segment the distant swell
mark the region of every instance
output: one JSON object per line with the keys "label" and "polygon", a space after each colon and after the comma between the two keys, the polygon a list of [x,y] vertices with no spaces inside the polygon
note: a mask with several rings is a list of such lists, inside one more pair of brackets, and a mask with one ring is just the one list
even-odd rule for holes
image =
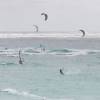
{"label": "distant swell", "polygon": [[[37,35],[37,33],[29,32],[0,32],[0,38],[33,38],[31,37],[36,38],[82,38],[82,34],[78,33],[74,33],[62,32],[42,32],[40,33],[39,31]],[[90,33],[86,34],[84,38],[100,38],[100,34],[98,33]]]}

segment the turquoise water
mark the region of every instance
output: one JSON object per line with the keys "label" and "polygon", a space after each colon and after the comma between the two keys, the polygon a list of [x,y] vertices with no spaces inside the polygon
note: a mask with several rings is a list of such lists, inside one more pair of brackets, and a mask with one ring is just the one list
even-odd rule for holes
{"label": "turquoise water", "polygon": [[[3,100],[99,100],[100,98],[100,45],[100,40],[98,39],[83,39],[79,38],[75,39],[42,39],[29,38],[25,39],[1,39],[0,42],[0,99]],[[23,65],[19,64],[19,60],[18,53],[20,49],[21,51],[21,56],[23,59]],[[59,68],[63,68],[64,75],[61,75],[59,71],[61,69]]]}

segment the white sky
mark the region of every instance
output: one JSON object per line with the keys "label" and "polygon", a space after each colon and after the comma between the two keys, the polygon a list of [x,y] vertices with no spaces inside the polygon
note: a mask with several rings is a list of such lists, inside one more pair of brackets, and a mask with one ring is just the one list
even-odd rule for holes
{"label": "white sky", "polygon": [[[0,0],[0,31],[32,31],[33,29],[32,25],[35,24],[39,26],[39,30],[42,31],[75,31],[81,28],[82,28],[90,32],[100,32],[100,21],[99,23],[100,15],[100,0]],[[44,21],[44,19],[41,15],[42,12],[46,12],[48,15],[49,16],[48,21]]]}

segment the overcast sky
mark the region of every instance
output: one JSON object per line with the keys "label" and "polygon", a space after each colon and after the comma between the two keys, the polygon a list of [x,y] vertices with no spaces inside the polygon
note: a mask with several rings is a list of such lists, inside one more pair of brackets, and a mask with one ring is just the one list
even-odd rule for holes
{"label": "overcast sky", "polygon": [[[76,31],[81,28],[82,28],[90,32],[100,32],[100,0],[0,0],[0,31],[32,31],[33,29],[33,24],[35,24],[39,26],[39,30],[42,31]],[[48,14],[48,16],[49,16],[47,21],[44,21],[44,17],[40,15],[43,11],[44,12]]]}

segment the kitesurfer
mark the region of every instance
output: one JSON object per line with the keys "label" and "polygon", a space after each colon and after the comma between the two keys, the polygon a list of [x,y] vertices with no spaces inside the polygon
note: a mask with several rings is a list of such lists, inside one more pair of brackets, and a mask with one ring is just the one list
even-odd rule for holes
{"label": "kitesurfer", "polygon": [[21,51],[19,49],[19,64],[23,64],[23,62],[21,56]]}
{"label": "kitesurfer", "polygon": [[64,75],[63,69],[59,68],[61,69],[59,70],[61,75]]}

